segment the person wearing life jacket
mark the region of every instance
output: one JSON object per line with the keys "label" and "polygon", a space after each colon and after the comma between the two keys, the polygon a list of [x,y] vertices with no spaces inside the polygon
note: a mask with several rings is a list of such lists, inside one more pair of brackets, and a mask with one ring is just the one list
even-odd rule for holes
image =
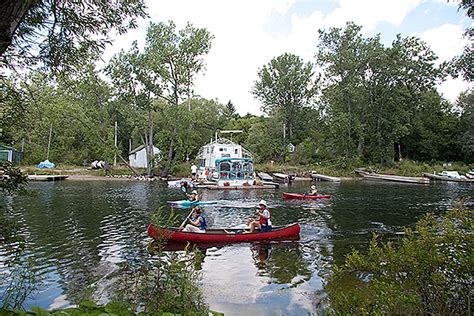
{"label": "person wearing life jacket", "polygon": [[198,202],[199,200],[198,192],[195,190],[194,190],[190,193],[192,194],[187,194],[188,200],[192,202]]}
{"label": "person wearing life jacket", "polygon": [[195,207],[194,210],[194,215],[192,219],[189,219],[189,223],[186,225],[182,231],[185,232],[205,233],[207,228],[207,221],[202,209],[199,207]]}
{"label": "person wearing life jacket", "polygon": [[318,195],[318,191],[315,185],[312,185],[310,189],[307,194],[310,195]]}
{"label": "person wearing life jacket", "polygon": [[258,219],[249,220],[248,224],[250,229],[250,233],[252,233],[257,229],[263,232],[271,231],[272,227],[271,218],[271,214],[267,206],[267,204],[265,200],[261,200],[259,203],[259,207],[256,212],[256,215],[258,215]]}

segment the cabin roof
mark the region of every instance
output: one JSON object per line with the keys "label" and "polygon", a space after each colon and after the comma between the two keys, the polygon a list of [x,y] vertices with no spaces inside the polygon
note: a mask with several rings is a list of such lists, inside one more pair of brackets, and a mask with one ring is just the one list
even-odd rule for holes
{"label": "cabin roof", "polygon": [[[135,153],[140,151],[145,148],[145,145],[141,144],[143,145],[141,145],[129,152],[129,155],[131,155]],[[158,149],[159,150],[156,146],[153,146],[154,149]]]}
{"label": "cabin roof", "polygon": [[20,152],[20,151],[13,147],[2,144],[0,144],[0,149],[7,150],[11,150],[15,151]]}
{"label": "cabin roof", "polygon": [[252,158],[237,158],[226,157],[222,158],[216,159],[216,163],[219,163],[225,161],[246,161],[253,162]]}
{"label": "cabin roof", "polygon": [[240,147],[242,151],[242,156],[245,158],[253,158],[252,154],[247,150],[240,145],[228,139],[224,138],[219,138],[207,144],[203,146],[202,146],[197,157],[199,159],[203,159],[204,155],[204,149],[210,146],[217,145],[221,145],[236,146]]}

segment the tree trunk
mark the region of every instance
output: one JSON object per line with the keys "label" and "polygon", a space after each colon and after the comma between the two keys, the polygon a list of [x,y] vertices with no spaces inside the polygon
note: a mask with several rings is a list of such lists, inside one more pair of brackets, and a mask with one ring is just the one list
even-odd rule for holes
{"label": "tree trunk", "polygon": [[12,42],[13,37],[20,24],[22,20],[31,8],[40,1],[34,0],[25,0],[21,1],[17,0],[0,0],[0,56],[4,56],[3,55]]}
{"label": "tree trunk", "polygon": [[167,176],[169,173],[169,172],[176,161],[177,157],[174,152],[174,145],[177,133],[177,128],[178,127],[174,126],[173,127],[170,144],[168,155],[168,159],[167,164],[162,172],[163,176]]}
{"label": "tree trunk", "polygon": [[153,142],[153,123],[151,110],[149,110],[148,115],[148,124],[149,128],[148,143],[146,147],[147,149],[147,176],[150,177],[152,176],[153,162],[154,157]]}

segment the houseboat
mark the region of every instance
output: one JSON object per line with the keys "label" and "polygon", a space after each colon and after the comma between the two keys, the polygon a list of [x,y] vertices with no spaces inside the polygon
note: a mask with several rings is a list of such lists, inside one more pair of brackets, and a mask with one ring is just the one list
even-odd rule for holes
{"label": "houseboat", "polygon": [[196,159],[199,167],[198,174],[199,183],[206,182],[205,188],[213,189],[214,188],[222,189],[259,188],[274,188],[278,184],[270,183],[259,183],[256,178],[252,154],[240,145],[225,138],[217,138],[216,140],[202,147]]}

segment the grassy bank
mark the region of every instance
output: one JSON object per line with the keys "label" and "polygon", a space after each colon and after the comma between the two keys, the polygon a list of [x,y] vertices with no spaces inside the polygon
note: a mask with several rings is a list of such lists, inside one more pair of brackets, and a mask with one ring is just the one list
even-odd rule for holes
{"label": "grassy bank", "polygon": [[323,162],[317,164],[303,165],[293,165],[289,163],[285,164],[267,163],[256,165],[256,170],[270,173],[279,172],[301,176],[309,175],[313,172],[332,176],[345,177],[355,177],[356,175],[354,171],[357,168],[364,168],[379,173],[390,174],[404,176],[422,176],[423,173],[427,173],[440,172],[444,170],[453,170],[457,171],[461,174],[463,174],[474,168],[474,165],[467,165],[463,163],[453,163],[449,166],[443,166],[443,164],[428,164],[406,160],[389,166],[373,164],[352,163],[342,162],[337,163]]}
{"label": "grassy bank", "polygon": [[[421,163],[407,160],[387,166],[374,164],[370,164],[343,162],[323,162],[314,164],[300,165],[295,165],[290,163],[260,163],[255,166],[257,172],[277,173],[285,173],[303,177],[308,176],[313,172],[331,176],[346,177],[357,177],[353,169],[360,168],[364,168],[379,173],[390,174],[404,176],[420,176],[424,173],[440,172],[444,170],[454,170],[462,174],[474,169],[474,164],[469,165],[457,162],[450,165]],[[21,169],[29,174],[54,174],[77,175],[105,176],[105,171],[100,169],[91,169],[87,167],[60,164],[54,169],[39,169],[32,166],[22,166]],[[185,162],[176,165],[172,170],[172,176],[177,177],[190,177],[191,163]],[[126,166],[120,165],[112,168],[111,174],[116,176],[125,175],[131,175],[132,173]],[[144,170],[138,170],[142,174]],[[155,174],[160,173],[156,169]]]}

